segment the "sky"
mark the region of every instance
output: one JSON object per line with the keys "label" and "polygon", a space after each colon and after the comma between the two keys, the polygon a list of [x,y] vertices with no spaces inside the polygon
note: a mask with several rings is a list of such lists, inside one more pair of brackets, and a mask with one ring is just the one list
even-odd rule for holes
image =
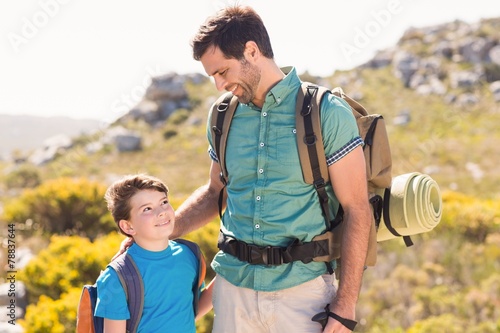
{"label": "sky", "polygon": [[[109,122],[119,117],[139,102],[152,77],[172,72],[180,74],[204,73],[202,64],[192,59],[190,40],[206,17],[234,1],[186,0],[175,1],[161,0],[21,0],[23,1],[0,1],[0,114],[51,116],[66,116],[79,119],[88,118]],[[278,66],[294,65],[300,73],[307,71],[314,75],[328,76],[339,70],[351,69],[371,59],[376,52],[394,46],[405,31],[411,27],[421,27],[448,22],[458,19],[472,23],[484,18],[500,17],[500,5],[490,0],[352,0],[348,1],[328,0],[239,0],[238,3],[252,6],[261,16],[268,30]]]}

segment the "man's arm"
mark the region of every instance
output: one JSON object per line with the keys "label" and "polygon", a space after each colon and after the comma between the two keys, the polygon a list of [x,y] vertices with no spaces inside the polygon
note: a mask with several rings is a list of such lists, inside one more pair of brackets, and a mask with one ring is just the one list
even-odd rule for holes
{"label": "man's arm", "polygon": [[[219,163],[213,162],[211,163],[209,183],[197,189],[191,196],[186,199],[176,211],[176,219],[173,234],[172,232],[171,239],[178,238],[203,226],[214,219],[218,213],[218,203],[220,192],[223,188],[223,185],[219,177],[220,171]],[[224,192],[223,208],[225,208],[225,190]]]}
{"label": "man's arm", "polygon": [[[354,320],[355,316],[355,310],[361,286],[368,246],[368,241],[371,224],[371,212],[369,206],[365,163],[362,146],[359,146],[337,162],[329,166],[329,173],[335,193],[344,211],[344,227],[341,251],[341,260],[339,287],[337,294],[330,306],[330,311],[344,318]],[[328,325],[323,332],[347,332],[351,331],[333,318],[329,318]]]}

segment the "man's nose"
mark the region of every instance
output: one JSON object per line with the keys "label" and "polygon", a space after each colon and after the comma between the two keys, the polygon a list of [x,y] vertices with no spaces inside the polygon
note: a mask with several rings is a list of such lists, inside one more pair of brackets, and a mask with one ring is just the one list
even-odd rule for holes
{"label": "man's nose", "polygon": [[220,91],[224,91],[227,84],[225,80],[223,78],[219,77],[214,77],[215,85],[217,90]]}

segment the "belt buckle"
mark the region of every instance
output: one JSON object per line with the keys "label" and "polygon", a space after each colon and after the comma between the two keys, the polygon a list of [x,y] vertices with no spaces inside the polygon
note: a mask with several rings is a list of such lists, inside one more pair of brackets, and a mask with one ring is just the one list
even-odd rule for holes
{"label": "belt buckle", "polygon": [[249,249],[249,263],[253,264],[257,264],[264,263],[267,265],[267,262],[263,261],[265,256],[267,260],[267,252],[261,250],[266,249],[253,245],[248,245]]}

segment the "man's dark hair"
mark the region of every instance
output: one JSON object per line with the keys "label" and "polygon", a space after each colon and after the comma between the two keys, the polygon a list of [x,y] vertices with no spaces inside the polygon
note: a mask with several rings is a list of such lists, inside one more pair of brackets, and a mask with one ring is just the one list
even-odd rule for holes
{"label": "man's dark hair", "polygon": [[253,40],[259,48],[263,56],[272,59],[274,56],[268,33],[261,18],[251,7],[234,5],[221,10],[214,16],[208,18],[200,27],[197,34],[194,37],[191,43],[194,59],[199,61],[208,49],[213,46],[219,48],[228,60],[232,58],[239,60],[243,59],[243,55],[246,43]]}

